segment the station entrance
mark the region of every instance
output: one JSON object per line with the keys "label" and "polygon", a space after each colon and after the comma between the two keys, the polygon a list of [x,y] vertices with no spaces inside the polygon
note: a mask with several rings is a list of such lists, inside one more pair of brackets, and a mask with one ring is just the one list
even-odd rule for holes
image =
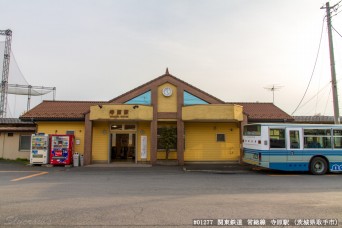
{"label": "station entrance", "polygon": [[131,125],[125,124],[127,125],[119,124],[113,124],[112,126],[111,124],[110,156],[110,162],[136,162],[136,127],[135,125]]}

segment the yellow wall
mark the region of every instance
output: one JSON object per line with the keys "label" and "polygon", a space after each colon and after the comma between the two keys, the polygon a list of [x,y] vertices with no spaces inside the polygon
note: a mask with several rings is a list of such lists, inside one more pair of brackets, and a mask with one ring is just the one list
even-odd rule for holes
{"label": "yellow wall", "polygon": [[[166,83],[158,87],[158,112],[177,112],[177,87],[169,83]],[[167,87],[171,88],[173,92],[171,96],[167,97],[166,97],[162,94],[162,90]]]}
{"label": "yellow wall", "polygon": [[108,162],[109,144],[109,127],[108,122],[93,122],[93,127],[92,148],[92,161],[96,163],[97,162],[105,163]]}
{"label": "yellow wall", "polygon": [[[239,129],[236,124],[232,123],[185,123],[185,142],[184,161],[234,161],[239,160],[240,152],[240,136]],[[222,133],[226,135],[226,142],[216,142],[216,133]]]}
{"label": "yellow wall", "polygon": [[204,105],[196,105],[186,106],[182,108],[182,120],[185,121],[208,120],[206,121],[222,121],[226,122],[237,121],[242,121],[243,119],[243,111],[242,106],[230,104],[208,104]]}
{"label": "yellow wall", "polygon": [[150,161],[150,154],[151,156],[150,150],[151,152],[150,147],[151,138],[150,129],[151,123],[149,122],[139,122],[137,125],[137,145],[136,150],[137,162],[142,161],[141,158],[141,136],[147,136],[147,161]]}
{"label": "yellow wall", "polygon": [[[84,153],[84,132],[85,134],[84,122],[37,122],[37,132],[39,133],[52,134],[66,134],[66,131],[74,131],[75,137],[74,151],[79,153],[82,154]],[[76,146],[76,140],[80,140],[80,144]]]}

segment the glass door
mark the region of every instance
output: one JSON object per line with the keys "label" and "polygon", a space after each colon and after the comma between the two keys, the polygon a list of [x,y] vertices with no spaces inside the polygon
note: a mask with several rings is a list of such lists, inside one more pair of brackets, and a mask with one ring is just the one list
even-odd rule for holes
{"label": "glass door", "polygon": [[302,129],[298,128],[288,128],[286,129],[287,141],[288,161],[302,161],[303,159],[303,144]]}

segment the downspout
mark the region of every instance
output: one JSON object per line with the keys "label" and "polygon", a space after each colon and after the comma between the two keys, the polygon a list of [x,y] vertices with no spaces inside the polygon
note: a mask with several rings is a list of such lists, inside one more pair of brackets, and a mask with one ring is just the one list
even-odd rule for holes
{"label": "downspout", "polygon": [[3,139],[2,152],[2,158],[4,158],[4,154],[5,144],[5,131],[4,133]]}

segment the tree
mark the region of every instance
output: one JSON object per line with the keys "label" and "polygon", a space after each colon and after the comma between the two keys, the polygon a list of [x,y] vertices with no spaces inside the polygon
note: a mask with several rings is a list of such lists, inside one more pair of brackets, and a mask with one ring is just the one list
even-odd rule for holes
{"label": "tree", "polygon": [[166,155],[166,160],[168,160],[170,149],[176,148],[177,140],[177,128],[171,127],[162,127],[160,130],[160,143],[161,147],[165,149]]}

